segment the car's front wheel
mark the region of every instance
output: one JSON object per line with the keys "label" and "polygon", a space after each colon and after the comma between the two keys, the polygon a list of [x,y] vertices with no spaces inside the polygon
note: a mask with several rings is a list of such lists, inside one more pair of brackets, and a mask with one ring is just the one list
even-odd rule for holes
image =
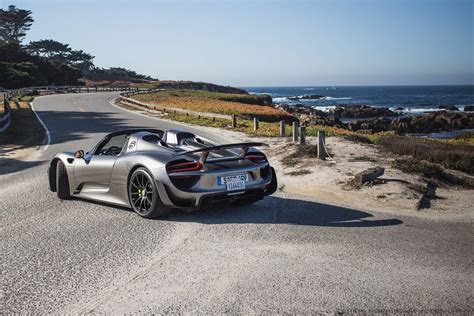
{"label": "car's front wheel", "polygon": [[69,185],[68,177],[67,175],[66,168],[63,162],[59,160],[56,165],[56,187],[57,197],[64,200],[70,198]]}
{"label": "car's front wheel", "polygon": [[165,205],[164,205],[159,196],[155,181],[148,171],[144,168],[137,168],[132,174],[129,181],[128,188],[129,201],[134,211],[144,218],[154,218],[166,216],[170,213],[171,209]]}

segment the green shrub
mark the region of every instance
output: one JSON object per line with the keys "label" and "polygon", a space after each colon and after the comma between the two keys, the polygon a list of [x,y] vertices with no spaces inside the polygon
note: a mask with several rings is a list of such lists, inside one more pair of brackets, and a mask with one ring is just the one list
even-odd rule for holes
{"label": "green shrub", "polygon": [[393,163],[393,167],[398,169],[406,173],[417,174],[421,174],[427,177],[432,178],[442,178],[443,173],[443,169],[438,165],[422,160],[418,160],[414,158],[404,158],[402,159],[396,159]]}
{"label": "green shrub", "polygon": [[434,140],[423,139],[403,136],[387,136],[379,139],[377,143],[381,145],[387,150],[396,154],[403,155],[409,155],[418,160],[425,160],[429,162],[440,164],[446,168],[462,171],[470,174],[474,174],[474,146],[462,144],[451,144]]}

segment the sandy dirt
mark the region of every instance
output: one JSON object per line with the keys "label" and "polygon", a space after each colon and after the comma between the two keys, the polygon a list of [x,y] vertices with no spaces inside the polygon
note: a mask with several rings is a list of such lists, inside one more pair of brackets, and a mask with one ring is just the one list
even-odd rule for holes
{"label": "sandy dirt", "polygon": [[[436,197],[430,200],[429,207],[417,210],[417,204],[422,194],[412,186],[426,185],[425,181],[418,175],[407,174],[391,167],[391,163],[396,157],[380,151],[375,145],[363,144],[352,142],[340,137],[326,137],[326,145],[333,158],[324,161],[314,158],[304,158],[294,167],[285,167],[282,163],[282,159],[296,150],[296,145],[288,138],[250,137],[243,133],[215,128],[203,127],[206,131],[219,134],[233,141],[260,141],[270,144],[268,148],[263,148],[271,163],[276,168],[279,184],[279,190],[287,194],[297,195],[331,204],[370,211],[428,217],[442,217],[474,219],[474,201],[471,190],[441,185],[436,190]],[[375,166],[385,167],[385,172],[378,183],[363,186],[359,189],[351,187],[348,183],[356,173]],[[288,173],[304,169],[309,170],[309,174],[295,176]],[[317,139],[313,137],[307,137],[308,144],[317,144]]]}

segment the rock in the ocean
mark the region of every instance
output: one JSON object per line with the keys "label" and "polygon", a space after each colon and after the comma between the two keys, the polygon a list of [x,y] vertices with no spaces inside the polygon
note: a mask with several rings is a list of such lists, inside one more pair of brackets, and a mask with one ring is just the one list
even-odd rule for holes
{"label": "rock in the ocean", "polygon": [[384,108],[373,107],[366,105],[347,105],[345,106],[337,106],[334,110],[330,110],[330,114],[334,114],[337,118],[366,118],[379,117],[396,116],[399,114],[392,111],[388,108],[382,107]]}
{"label": "rock in the ocean", "polygon": [[468,106],[464,106],[464,110],[465,112],[469,112],[474,111],[474,105],[466,105]]}

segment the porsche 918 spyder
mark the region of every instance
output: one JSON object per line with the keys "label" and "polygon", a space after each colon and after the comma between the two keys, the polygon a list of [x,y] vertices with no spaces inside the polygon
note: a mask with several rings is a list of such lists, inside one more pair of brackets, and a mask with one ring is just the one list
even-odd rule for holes
{"label": "porsche 918 spyder", "polygon": [[57,193],[58,198],[63,199],[77,197],[129,207],[141,216],[147,218],[154,218],[168,215],[172,209],[193,210],[207,208],[219,203],[249,204],[275,192],[277,188],[277,180],[275,171],[263,153],[255,148],[267,144],[255,142],[219,145],[210,140],[182,130],[132,129],[108,134],[86,153],[82,150],[59,153],[54,156],[49,164],[48,173],[50,190]]}

